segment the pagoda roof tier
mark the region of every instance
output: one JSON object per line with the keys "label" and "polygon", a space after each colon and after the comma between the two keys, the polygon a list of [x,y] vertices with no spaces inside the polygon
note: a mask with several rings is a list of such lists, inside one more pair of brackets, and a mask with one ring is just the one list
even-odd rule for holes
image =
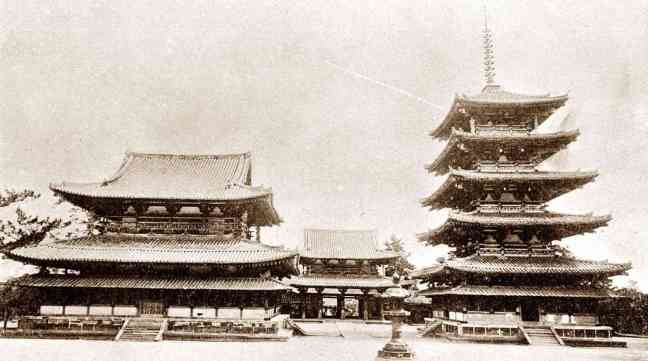
{"label": "pagoda roof tier", "polygon": [[267,278],[218,278],[150,277],[115,276],[105,277],[94,277],[67,275],[63,276],[59,275],[43,276],[38,275],[25,277],[19,280],[19,285],[32,287],[55,288],[81,288],[138,289],[179,290],[203,290],[226,291],[287,291],[292,289],[275,279]]}
{"label": "pagoda roof tier", "polygon": [[400,257],[398,253],[377,248],[377,238],[375,230],[338,230],[304,229],[304,241],[300,251],[300,258],[323,259],[371,260],[388,260]]}
{"label": "pagoda roof tier", "polygon": [[470,117],[491,110],[496,110],[500,112],[514,114],[522,112],[531,115],[537,116],[537,124],[541,124],[557,109],[563,106],[568,99],[568,95],[551,96],[550,94],[536,95],[529,95],[507,91],[496,85],[488,85],[483,88],[481,93],[473,95],[456,95],[448,112],[440,125],[430,133],[431,136],[444,139],[450,136],[452,128],[456,128],[466,130],[470,129]]}
{"label": "pagoda roof tier", "polygon": [[450,171],[451,167],[465,169],[476,168],[477,164],[484,149],[491,149],[496,150],[503,147],[512,146],[525,149],[525,154],[529,159],[535,158],[539,161],[543,161],[559,151],[575,140],[580,134],[578,130],[566,131],[551,133],[527,133],[505,132],[474,133],[452,129],[449,140],[440,155],[431,163],[425,166],[428,171],[437,174],[444,174]]}
{"label": "pagoda roof tier", "polygon": [[531,274],[542,275],[554,274],[565,275],[603,275],[612,276],[622,274],[631,268],[631,263],[618,264],[599,261],[580,260],[557,256],[549,257],[503,257],[474,255],[468,257],[451,259],[441,264],[423,269],[415,273],[413,277],[422,279],[439,277],[449,272],[473,273],[487,275],[518,275],[522,274],[527,275]]}
{"label": "pagoda roof tier", "polygon": [[149,264],[200,265],[240,265],[245,267],[266,266],[281,262],[291,261],[297,256],[295,252],[257,242],[225,236],[210,236],[179,234],[173,235],[143,235],[108,233],[14,249],[7,252],[8,257],[24,262],[44,266],[70,265],[104,263],[130,264],[135,263]]}
{"label": "pagoda roof tier", "polygon": [[151,202],[188,202],[212,204],[243,203],[250,203],[250,212],[258,218],[257,224],[264,225],[278,224],[281,220],[273,206],[271,188],[251,186],[251,157],[250,153],[218,155],[187,155],[163,154],[127,153],[124,162],[115,174],[105,181],[90,183],[78,183],[66,182],[50,185],[50,189],[72,203],[86,208],[90,207],[97,208],[97,204],[118,200],[146,201]]}
{"label": "pagoda roof tier", "polygon": [[393,286],[393,282],[391,278],[387,277],[357,277],[335,276],[306,276],[292,277],[284,281],[285,283],[297,288],[334,288],[357,289],[385,289]]}
{"label": "pagoda roof tier", "polygon": [[604,216],[584,215],[573,215],[554,213],[545,211],[525,214],[515,213],[509,214],[501,213],[461,212],[451,211],[449,217],[443,225],[435,229],[418,235],[418,239],[431,245],[446,244],[452,246],[457,243],[469,242],[470,237],[466,237],[471,233],[480,234],[485,228],[531,228],[543,231],[546,239],[561,239],[575,235],[594,231],[598,227],[606,226],[611,219],[609,215]]}
{"label": "pagoda roof tier", "polygon": [[462,285],[453,288],[445,289],[430,289],[419,292],[418,295],[427,297],[455,295],[460,296],[481,296],[520,297],[538,297],[561,298],[604,298],[621,297],[608,289],[590,288],[547,287],[536,286],[538,287],[528,286],[493,286],[471,285]]}
{"label": "pagoda roof tier", "polygon": [[421,201],[422,205],[431,208],[429,210],[445,208],[457,208],[467,210],[475,200],[483,199],[483,185],[499,183],[509,184],[515,183],[526,186],[533,186],[532,191],[535,195],[534,202],[544,203],[593,181],[597,176],[598,172],[586,172],[582,171],[570,172],[539,171],[514,173],[502,172],[488,172],[457,170],[451,170],[444,183],[433,193]]}

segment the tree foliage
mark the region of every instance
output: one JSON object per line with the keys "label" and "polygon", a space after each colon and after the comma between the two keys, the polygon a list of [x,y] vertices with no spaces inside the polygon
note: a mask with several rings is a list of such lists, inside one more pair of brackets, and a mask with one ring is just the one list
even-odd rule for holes
{"label": "tree foliage", "polygon": [[386,250],[395,252],[399,254],[400,256],[394,263],[386,267],[385,274],[388,276],[392,276],[395,271],[401,276],[408,273],[415,268],[413,264],[410,263],[408,259],[410,255],[405,249],[403,240],[399,238],[395,235],[391,235],[389,240],[385,241],[384,245]]}
{"label": "tree foliage", "polygon": [[634,288],[615,289],[616,293],[625,297],[610,299],[601,304],[600,312],[601,318],[600,323],[612,326],[616,332],[643,335],[648,335],[648,295],[641,292]]}
{"label": "tree foliage", "polygon": [[6,329],[7,325],[7,321],[19,315],[29,314],[35,311],[34,308],[38,303],[40,295],[37,289],[18,286],[21,277],[17,277],[10,280],[3,285],[0,285],[0,317],[2,317],[2,328]]}
{"label": "tree foliage", "polygon": [[[88,234],[90,221],[86,213],[79,208],[55,199],[43,197],[38,193],[32,190],[6,190],[0,192],[0,258],[6,252],[16,248],[38,244],[45,241],[78,236]],[[39,295],[37,289],[18,287],[21,275],[26,270],[22,270],[17,274],[4,275],[10,277],[8,281],[0,285],[0,317],[4,318],[4,324],[6,327],[6,320],[14,315],[29,313],[37,302]]]}
{"label": "tree foliage", "polygon": [[4,192],[0,192],[0,207],[6,207],[14,203],[20,202],[27,199],[32,198],[39,198],[41,195],[32,190],[24,190],[20,191],[10,190],[5,190]]}
{"label": "tree foliage", "polygon": [[13,190],[6,190],[0,193],[0,252],[5,252],[15,248],[38,244],[50,236],[54,238],[64,238],[87,234],[89,221],[88,216],[80,209],[67,204],[63,205],[59,202],[46,199],[32,190],[17,191]]}

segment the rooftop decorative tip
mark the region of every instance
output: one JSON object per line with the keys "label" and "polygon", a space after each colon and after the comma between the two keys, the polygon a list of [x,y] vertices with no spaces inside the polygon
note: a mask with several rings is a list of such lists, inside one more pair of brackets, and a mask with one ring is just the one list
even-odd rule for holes
{"label": "rooftop decorative tip", "polygon": [[495,59],[494,48],[493,35],[491,31],[488,26],[487,17],[488,19],[486,5],[484,2],[484,25],[483,36],[484,58],[484,76],[486,85],[484,90],[488,90],[491,88],[498,88],[495,82]]}

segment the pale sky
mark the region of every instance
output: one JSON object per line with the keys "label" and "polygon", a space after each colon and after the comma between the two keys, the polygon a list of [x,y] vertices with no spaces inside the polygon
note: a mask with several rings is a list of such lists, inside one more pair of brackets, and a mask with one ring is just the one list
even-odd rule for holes
{"label": "pale sky", "polygon": [[[393,233],[405,238],[417,265],[431,264],[441,252],[415,243],[415,235],[443,221],[443,212],[430,213],[419,205],[419,199],[432,192],[443,179],[426,173],[423,167],[437,156],[443,145],[427,136],[445,114],[455,93],[476,93],[482,86],[481,32],[484,12],[480,1],[381,0],[377,1],[118,1],[0,1],[0,187],[30,187],[45,192],[49,181],[98,181],[113,174],[127,151],[187,153],[226,153],[252,151],[254,182],[274,188],[276,207],[286,223],[262,233],[266,241],[293,247],[301,240],[303,227],[376,228],[383,240]],[[648,257],[645,251],[648,192],[648,153],[644,151],[648,134],[648,107],[643,97],[648,91],[648,1],[522,1],[488,1],[489,24],[494,33],[498,83],[512,91],[570,93],[570,102],[548,126],[582,130],[579,140],[546,165],[556,169],[597,169],[602,173],[595,183],[552,202],[553,211],[611,213],[614,219],[608,227],[569,242],[580,257],[634,262],[633,277],[648,291]],[[567,121],[559,122],[568,111],[571,115]]]}

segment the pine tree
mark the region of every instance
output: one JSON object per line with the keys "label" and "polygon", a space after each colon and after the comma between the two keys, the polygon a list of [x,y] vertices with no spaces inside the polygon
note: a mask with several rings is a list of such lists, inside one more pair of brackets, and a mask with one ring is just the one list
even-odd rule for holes
{"label": "pine tree", "polygon": [[[66,238],[87,235],[90,231],[90,219],[84,211],[67,203],[63,203],[42,198],[40,194],[32,190],[6,190],[0,192],[0,260],[5,257],[5,253],[19,247],[35,245],[49,238]],[[18,287],[20,277],[9,278],[6,283],[0,285],[0,315],[3,319],[3,328],[6,329],[8,319],[13,315],[22,313],[33,305],[38,294],[31,289]],[[54,216],[47,213],[56,213],[60,213]]]}
{"label": "pine tree", "polygon": [[384,245],[386,250],[395,252],[401,255],[393,264],[387,266],[385,272],[386,276],[392,276],[395,271],[402,276],[408,273],[415,268],[408,260],[410,253],[406,251],[404,247],[403,240],[392,234],[389,240],[385,241]]}

